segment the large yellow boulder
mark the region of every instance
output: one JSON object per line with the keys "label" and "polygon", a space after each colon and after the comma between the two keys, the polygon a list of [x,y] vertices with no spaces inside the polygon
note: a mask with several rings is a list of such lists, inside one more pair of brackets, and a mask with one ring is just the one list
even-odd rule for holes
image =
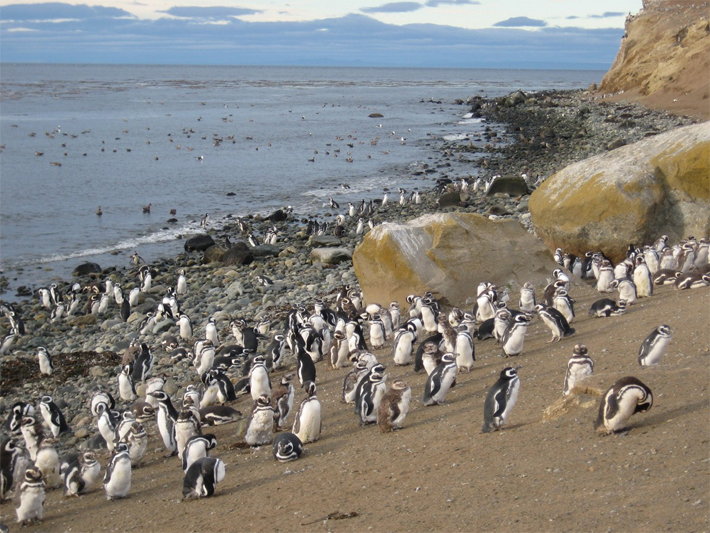
{"label": "large yellow boulder", "polygon": [[493,220],[480,215],[468,213],[437,213],[423,216],[404,224],[388,223],[377,226],[366,235],[353,254],[354,269],[366,301],[387,305],[392,301],[398,301],[404,307],[407,295],[430,291],[444,304],[470,308],[475,300],[477,287],[480,282],[491,282],[499,286],[519,286],[527,281],[541,285],[557,266],[543,244],[526,230],[518,221],[509,219]]}
{"label": "large yellow boulder", "polygon": [[560,246],[566,252],[581,255],[590,250],[601,250],[615,262],[623,259],[629,244],[649,244],[662,234],[668,234],[673,242],[693,234],[697,238],[708,236],[710,229],[710,123],[702,123],[673,130],[570,165],[545,181],[530,197],[529,208],[535,230],[551,251]]}

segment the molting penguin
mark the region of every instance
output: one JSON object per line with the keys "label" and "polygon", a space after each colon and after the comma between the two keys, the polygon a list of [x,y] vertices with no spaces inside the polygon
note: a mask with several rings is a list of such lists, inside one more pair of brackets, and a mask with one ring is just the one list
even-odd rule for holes
{"label": "molting penguin", "polygon": [[246,443],[251,446],[259,446],[265,444],[271,443],[273,439],[274,413],[270,397],[263,395],[256,400],[253,408],[251,416],[248,422],[245,438]]}
{"label": "molting penguin", "polygon": [[301,455],[303,451],[303,444],[297,435],[289,432],[286,432],[276,435],[273,445],[273,454],[275,459],[283,463],[292,461],[298,459]]}
{"label": "molting penguin", "polygon": [[43,507],[45,499],[45,486],[42,473],[39,468],[30,465],[24,473],[24,480],[20,487],[20,505],[16,510],[17,518],[17,522],[23,525],[28,525],[33,522],[38,522],[42,520],[43,514]]}
{"label": "molting penguin", "polygon": [[411,400],[411,390],[406,381],[400,380],[395,380],[382,398],[377,411],[377,423],[382,433],[401,429],[404,420],[408,413]]}
{"label": "molting penguin", "polygon": [[532,283],[526,282],[522,288],[520,294],[519,307],[521,311],[528,313],[533,311],[536,304],[534,287]]}
{"label": "molting penguin", "polygon": [[571,390],[574,388],[575,383],[589,376],[593,375],[594,363],[592,359],[588,354],[587,346],[579,344],[574,347],[573,354],[569,361],[563,388],[563,395],[569,395]]}
{"label": "molting penguin", "polygon": [[635,260],[635,266],[633,274],[633,281],[636,287],[638,298],[642,298],[652,296],[653,292],[653,281],[651,272],[645,260],[644,255],[638,255]]}
{"label": "molting penguin", "polygon": [[292,431],[300,440],[304,444],[317,441],[319,439],[322,428],[321,405],[316,396],[316,385],[312,382],[308,382],[304,387],[308,397],[302,401],[295,419]]}
{"label": "molting penguin", "polygon": [[597,431],[606,434],[614,433],[625,429],[632,414],[649,411],[653,404],[653,396],[651,390],[637,378],[630,376],[619,379],[612,387],[608,389],[602,398],[597,419],[594,426]]}
{"label": "molting penguin", "polygon": [[200,421],[198,420],[190,409],[182,409],[179,413],[175,425],[175,437],[178,455],[178,457],[182,460],[184,448],[189,438],[201,434],[201,430]]}
{"label": "molting penguin", "polygon": [[204,457],[197,460],[190,465],[185,474],[182,491],[184,499],[207,497],[214,495],[216,485],[224,479],[226,472],[225,464],[220,458]]}
{"label": "molting penguin", "polygon": [[57,488],[63,484],[60,475],[59,457],[55,446],[57,442],[53,439],[45,439],[40,442],[39,447],[35,461],[35,466],[41,470],[46,486],[51,489]]}
{"label": "molting penguin", "polygon": [[484,405],[484,423],[482,428],[482,432],[487,433],[501,429],[506,424],[512,410],[517,400],[520,387],[520,380],[517,373],[517,368],[507,367],[501,371],[498,381],[492,386],[487,395]]}
{"label": "molting penguin", "polygon": [[106,494],[108,500],[124,498],[128,495],[131,487],[131,462],[128,450],[128,445],[123,442],[119,442],[116,446],[115,452],[107,465],[103,480],[103,484]]}
{"label": "molting penguin", "polygon": [[273,400],[276,406],[276,411],[278,414],[278,427],[281,428],[285,427],[288,417],[293,406],[295,391],[291,382],[294,376],[293,374],[287,374],[281,378],[281,381],[279,385],[275,390],[273,396]]}
{"label": "molting penguin", "polygon": [[456,376],[458,369],[456,363],[456,356],[452,353],[447,353],[442,356],[441,363],[430,373],[425,384],[424,394],[421,402],[426,406],[440,404],[444,403],[446,394],[451,387],[455,386],[456,382]]}
{"label": "molting penguin", "polygon": [[611,282],[609,286],[612,288],[617,289],[619,293],[619,300],[623,300],[629,305],[633,304],[636,301],[637,297],[636,287],[632,280],[625,278],[623,279],[616,279]]}
{"label": "molting penguin", "polygon": [[670,342],[672,335],[670,326],[664,324],[653,330],[646,338],[640,347],[638,361],[640,366],[644,367],[648,366],[657,365],[662,357],[665,353]]}

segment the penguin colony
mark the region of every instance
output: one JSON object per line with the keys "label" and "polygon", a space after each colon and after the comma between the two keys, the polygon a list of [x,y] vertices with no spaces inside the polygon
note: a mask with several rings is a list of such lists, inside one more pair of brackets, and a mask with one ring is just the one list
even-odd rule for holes
{"label": "penguin colony", "polygon": [[[131,496],[132,469],[140,465],[149,445],[160,443],[181,474],[183,499],[212,496],[227,472],[215,435],[203,432],[203,427],[247,421],[241,433],[245,446],[271,446],[274,459],[282,463],[297,460],[322,436],[324,411],[317,397],[319,371],[343,369],[342,402],[354,405],[353,425],[375,425],[384,433],[405,428],[409,409],[441,405],[459,378],[475,371],[475,343],[494,338],[505,360],[524,354],[526,331],[536,316],[552,332],[550,342],[562,342],[575,335],[573,281],[590,279],[601,294],[618,293],[617,298],[602,298],[590,306],[589,316],[604,318],[623,316],[638,299],[652,296],[654,286],[673,283],[678,290],[708,286],[708,240],[689,239],[671,248],[665,235],[651,246],[629,248],[627,259],[615,266],[600,252],[577,258],[558,249],[554,257],[560,265],[538,300],[533,284],[523,284],[517,309],[510,307],[507,292],[485,281],[478,286],[475,308],[468,312],[455,308],[445,313],[432,293],[407,296],[408,311],[402,313],[399,302],[365,304],[359,290],[343,287],[335,296],[332,310],[320,299],[308,306],[296,305],[283,318],[283,329],[271,331],[277,321],[266,318],[252,325],[242,316],[222,325],[211,315],[199,326],[180,309],[180,300],[189,290],[189,272],[183,269],[158,306],[136,327],[140,333],[150,330],[159,320],[171,319],[179,329],[179,337],[166,337],[163,344],[173,361],[188,360],[195,370],[195,380],[179,398],[164,391],[166,375],[153,375],[154,349],[136,338],[124,355],[120,373],[89,398],[91,413],[109,454],[102,478],[98,452],[71,450],[59,455],[61,440],[72,433],[61,408],[46,394],[37,403],[17,402],[10,411],[0,443],[0,501],[13,495],[18,499],[17,520],[23,524],[42,520],[45,491],[62,486],[66,497],[77,497],[97,487],[101,478],[107,500],[118,500]],[[55,284],[38,292],[43,305],[52,311],[51,321],[78,312],[80,294],[87,293],[86,314],[104,314],[113,300],[125,321],[137,296],[126,296],[119,284],[107,281],[83,288],[75,284],[63,295]],[[647,412],[653,405],[653,391],[635,376],[619,378],[603,395],[594,428],[604,435],[626,431],[632,414]],[[501,429],[508,423],[521,391],[520,366],[504,366],[482,401],[483,434]],[[672,327],[662,323],[641,343],[637,360],[641,368],[660,364],[672,338]],[[576,383],[593,374],[595,364],[586,345],[575,344],[565,373],[562,395],[572,394]],[[387,383],[389,364],[428,373],[420,401],[403,378]],[[5,303],[1,308],[11,327],[2,345],[4,354],[10,352],[14,336],[27,334],[18,310]],[[47,348],[38,348],[38,374],[51,377],[55,367]],[[152,279],[160,274],[143,265],[138,269],[137,291],[150,291]],[[247,419],[229,404],[247,395],[254,401]],[[367,345],[379,350],[387,346],[391,355],[379,361]],[[277,384],[272,384],[271,373],[290,369]],[[136,384],[145,384],[145,397],[138,398]],[[137,252],[131,260],[140,266]],[[269,284],[264,277],[255,283]]]}

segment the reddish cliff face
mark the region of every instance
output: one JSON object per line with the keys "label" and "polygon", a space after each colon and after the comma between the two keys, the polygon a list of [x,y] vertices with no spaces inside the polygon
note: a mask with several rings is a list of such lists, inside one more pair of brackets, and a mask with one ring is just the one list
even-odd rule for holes
{"label": "reddish cliff face", "polygon": [[699,0],[645,0],[643,9],[636,15],[627,17],[626,33],[615,61],[601,83],[599,90],[602,94],[616,93],[612,99],[636,101],[655,109],[664,109],[673,113],[693,116],[703,120],[710,119],[710,2]]}

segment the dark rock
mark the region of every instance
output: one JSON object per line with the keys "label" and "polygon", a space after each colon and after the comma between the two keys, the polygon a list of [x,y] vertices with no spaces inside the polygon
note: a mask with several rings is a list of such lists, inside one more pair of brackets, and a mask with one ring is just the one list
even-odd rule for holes
{"label": "dark rock", "polygon": [[191,252],[192,251],[206,251],[210,247],[215,245],[215,242],[211,236],[206,234],[197,235],[190,238],[185,242],[184,247],[185,251]]}
{"label": "dark rock", "polygon": [[73,274],[75,276],[84,276],[92,274],[100,274],[102,271],[101,267],[97,264],[92,262],[88,262],[81,264],[74,269]]}
{"label": "dark rock", "polygon": [[268,220],[275,222],[284,221],[287,219],[288,215],[286,212],[281,209],[278,209],[268,217],[267,216]]}
{"label": "dark rock", "polygon": [[203,254],[202,263],[207,264],[215,262],[221,262],[225,253],[224,249],[216,245],[215,245],[206,249]]}
{"label": "dark rock", "polygon": [[274,257],[278,256],[282,249],[274,245],[262,244],[264,245],[259,245],[250,249],[251,253],[256,257]]}
{"label": "dark rock", "polygon": [[367,116],[370,118],[383,118],[383,115],[380,113],[371,113],[371,114]]}
{"label": "dark rock", "polygon": [[223,255],[222,262],[226,265],[241,265],[250,264],[254,259],[254,255],[246,243],[240,241],[233,244],[232,248],[228,249]]}
{"label": "dark rock", "polygon": [[442,194],[438,200],[438,204],[440,208],[459,206],[461,200],[460,193],[457,191]]}
{"label": "dark rock", "polygon": [[497,193],[506,193],[512,196],[520,196],[530,194],[530,192],[526,183],[522,177],[514,176],[503,176],[494,180],[486,194],[487,196],[491,196]]}
{"label": "dark rock", "polygon": [[314,247],[337,247],[341,245],[341,239],[335,236],[327,235],[314,235],[309,239],[308,244]]}
{"label": "dark rock", "polygon": [[22,285],[24,286],[19,286],[17,289],[16,295],[19,296],[30,296],[32,295],[32,291],[29,287]]}
{"label": "dark rock", "polygon": [[626,141],[622,138],[618,138],[608,143],[606,148],[610,151],[621,147],[625,145],[626,145]]}

